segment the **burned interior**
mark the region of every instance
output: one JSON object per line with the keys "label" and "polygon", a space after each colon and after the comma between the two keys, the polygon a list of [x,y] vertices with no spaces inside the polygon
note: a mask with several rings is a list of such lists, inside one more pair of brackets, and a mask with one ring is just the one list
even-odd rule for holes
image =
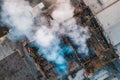
{"label": "burned interior", "polygon": [[[115,50],[110,43],[108,43],[102,32],[103,32],[103,30],[101,26],[99,25],[88,6],[87,6],[81,1],[75,1],[77,2],[73,3],[76,8],[74,12],[75,12],[74,16],[72,16],[76,18],[78,24],[84,26],[88,26],[90,31],[90,37],[87,42],[87,44],[89,47],[89,53],[90,55],[84,58],[80,57],[83,55],[79,55],[76,50],[76,47],[69,38],[68,36],[64,35],[63,35],[61,40],[62,40],[64,44],[71,46],[74,52],[71,56],[67,55],[63,55],[68,59],[69,68],[68,72],[71,74],[76,71],[80,69],[82,66],[86,71],[86,73],[85,73],[88,77],[96,71],[98,70],[105,65],[117,59],[118,59],[118,57],[116,53],[115,55]],[[52,80],[56,75],[59,78],[58,74],[54,71],[55,65],[52,63],[46,61],[43,57],[38,54],[35,47],[31,47],[27,44],[29,44],[29,41],[28,41],[25,46],[27,50],[30,54],[31,58],[32,57],[36,64],[38,68],[45,78],[48,79]],[[49,11],[48,10],[47,18],[53,19],[49,13]],[[48,22],[49,24],[49,21]]]}
{"label": "burned interior", "polygon": [[[84,0],[70,0],[70,3],[73,7],[70,7],[70,9],[73,9],[74,15],[64,20],[64,19],[60,21],[59,18],[57,20],[56,16],[53,15],[55,10],[57,10],[58,6],[57,0],[26,0],[24,1],[28,1],[32,7],[32,12],[30,12],[30,16],[31,14],[33,18],[33,24],[34,28],[32,31],[34,34],[39,28],[39,26],[43,26],[43,25],[47,26],[48,29],[52,29],[52,25],[53,27],[55,22],[56,23],[55,25],[56,27],[56,24],[60,26],[61,29],[57,32],[54,33],[57,34],[60,40],[60,48],[62,48],[62,57],[65,57],[65,62],[63,63],[67,65],[67,70],[66,74],[63,68],[61,68],[58,72],[56,68],[60,65],[56,65],[57,61],[56,63],[53,61],[48,60],[45,55],[49,53],[50,51],[44,55],[41,50],[41,54],[40,52],[40,48],[39,50],[38,45],[35,41],[34,37],[30,38],[31,36],[28,37],[24,36],[25,38],[21,41],[19,42],[22,44],[23,48],[26,52],[27,55],[29,55],[35,66],[39,75],[38,77],[37,75],[38,80],[60,80],[58,79],[67,80],[66,77],[66,76],[71,75],[83,68],[85,70],[83,76],[84,74],[85,78],[84,80],[88,80],[93,76],[96,71],[98,71],[106,65],[119,59],[119,57],[116,52],[111,42],[108,42],[107,38],[104,35],[104,30],[91,10],[90,7],[85,4]],[[82,29],[86,28],[86,31],[81,31],[82,36],[87,35],[85,34],[90,35],[85,38],[86,41],[82,41],[87,45],[82,45],[85,46],[85,49],[89,49],[88,50],[88,54],[86,55],[85,56],[83,51],[83,53],[78,51],[79,47],[70,36],[63,33],[61,27],[66,27],[66,23],[67,25],[67,27],[74,25],[74,20],[75,22],[75,24],[80,26],[81,27],[76,29]],[[10,33],[9,27],[3,27],[4,24],[1,24],[0,27],[0,40],[2,37],[6,37],[6,35]],[[52,48],[50,48],[51,51],[55,49],[54,44]],[[68,25],[68,23],[72,22],[73,19],[73,23],[72,23]],[[101,6],[102,4],[102,3],[98,1]],[[51,41],[54,42],[56,42],[56,40]],[[29,34],[32,35],[33,37],[33,34]],[[64,0],[63,0],[63,4],[64,2]],[[63,13],[59,14],[62,15],[62,14]],[[69,33],[71,31],[70,29]],[[4,25],[7,26],[9,25]],[[45,36],[48,37],[50,36]],[[61,63],[60,66],[62,65]],[[87,34],[86,32],[87,30]]]}

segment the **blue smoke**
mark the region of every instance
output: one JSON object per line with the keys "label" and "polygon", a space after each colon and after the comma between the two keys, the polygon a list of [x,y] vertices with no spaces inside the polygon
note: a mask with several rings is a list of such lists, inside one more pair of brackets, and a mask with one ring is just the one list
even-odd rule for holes
{"label": "blue smoke", "polygon": [[[33,21],[34,21],[32,13],[32,8],[29,4],[29,3],[23,0],[4,0],[4,2],[2,8],[2,21],[4,24],[9,26],[10,30],[9,37],[13,40],[22,40],[25,38],[26,38],[31,41],[32,40],[34,40],[35,41],[29,44],[29,45],[37,48],[38,53],[44,57],[44,58],[50,62],[54,63],[56,67],[55,67],[57,72],[60,74],[62,73],[66,73],[68,68],[67,58],[66,60],[65,55],[66,54],[71,55],[73,52],[72,48],[70,46],[64,45],[61,43],[60,38],[57,37],[60,35],[64,35],[64,34],[70,37],[74,43],[75,42],[79,46],[82,46],[77,50],[80,54],[82,52],[87,54],[88,50],[86,45],[86,41],[88,38],[87,34],[88,30],[84,28],[84,29],[82,28],[79,30],[78,26],[72,23],[75,21],[71,20],[66,24],[62,26],[59,25],[60,24],[60,23],[53,22],[54,26],[48,26],[47,23],[44,23],[44,19],[40,15],[40,21],[36,22],[37,23],[41,24],[39,27],[34,25]],[[86,33],[83,36],[82,32]],[[59,24],[58,29],[57,30],[57,25]],[[53,31],[52,28],[49,27],[53,27]],[[64,32],[65,30],[65,34]],[[56,34],[57,32],[57,36]],[[70,24],[71,23],[73,24]]]}
{"label": "blue smoke", "polygon": [[[19,1],[20,0],[14,0],[8,1],[10,0],[5,0],[3,5],[2,8],[2,20],[3,24],[4,24],[8,26],[9,26],[10,31],[8,35],[11,40],[23,40],[24,38],[28,38],[29,40],[34,39],[32,38],[36,36],[35,34],[37,34],[37,38],[36,38],[34,42],[30,43],[30,46],[33,46],[37,48],[38,53],[44,57],[44,58],[50,62],[54,63],[56,67],[55,68],[57,72],[61,74],[62,73],[66,73],[68,68],[68,65],[66,59],[64,58],[64,54],[71,54],[72,52],[72,48],[65,45],[63,45],[60,43],[60,39],[49,31],[49,29],[45,28],[40,28],[39,30],[43,32],[37,33],[37,31],[33,33],[33,31],[32,33],[34,27],[33,26],[33,18],[30,11],[31,11],[32,8],[31,7],[28,3],[23,0]],[[49,40],[52,37],[50,36],[54,37],[54,41],[50,40],[50,43]],[[49,43],[50,45],[46,46],[45,45],[44,47],[45,43]],[[42,22],[41,23],[42,25]],[[51,33],[48,33],[49,32]],[[43,37],[40,37],[41,36]],[[39,39],[41,40],[38,40]]]}
{"label": "blue smoke", "polygon": [[43,47],[39,45],[34,41],[34,42],[29,43],[29,46],[33,47],[37,47],[36,48],[39,54],[43,56],[47,61],[52,62],[54,63],[56,67],[55,66],[55,71],[56,69],[57,73],[61,74],[62,73],[67,73],[68,67],[68,65],[67,60],[66,60],[64,55],[66,54],[71,55],[73,52],[72,48],[69,46],[62,44],[58,44],[58,41],[53,41],[54,43],[50,45],[52,46],[48,47]]}

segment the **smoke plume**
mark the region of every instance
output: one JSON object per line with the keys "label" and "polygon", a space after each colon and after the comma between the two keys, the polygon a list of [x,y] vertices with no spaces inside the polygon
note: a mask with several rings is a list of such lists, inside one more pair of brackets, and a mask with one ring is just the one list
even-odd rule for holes
{"label": "smoke plume", "polygon": [[77,47],[78,45],[77,52],[82,55],[84,55],[81,57],[87,56],[88,54],[88,48],[86,42],[88,40],[89,36],[89,32],[88,27],[83,27],[79,25],[76,24],[76,22],[75,18],[72,18],[74,14],[74,7],[71,5],[70,0],[57,0],[58,4],[57,2],[57,8],[53,11],[52,16],[57,22],[58,23],[63,25],[60,25],[59,32],[68,36],[73,42]]}
{"label": "smoke plume", "polygon": [[13,34],[9,36],[11,37],[9,38],[15,39],[19,39],[25,35],[28,37],[30,36],[31,32],[31,30],[33,22],[32,16],[30,12],[31,12],[32,8],[33,7],[29,6],[29,3],[24,1],[25,0],[4,0],[2,8],[3,12],[2,13],[2,23],[3,21],[5,25],[6,24],[9,26],[10,30],[10,34]]}
{"label": "smoke plume", "polygon": [[32,8],[27,1],[21,0],[5,0],[3,1],[2,10],[2,20],[3,24],[8,25],[10,29],[9,35],[10,39],[14,40],[24,39],[22,38],[26,37],[30,40],[34,40],[35,42],[35,44],[34,44],[38,49],[38,53],[48,60],[49,61],[55,63],[57,71],[60,72],[66,72],[67,70],[67,62],[64,56],[64,55],[66,52],[64,51],[69,51],[70,54],[72,51],[70,47],[65,47],[67,46],[61,47],[60,35],[66,35],[71,39],[74,44],[78,46],[77,50],[79,54],[88,55],[88,49],[86,43],[86,42],[89,37],[88,28],[86,27],[84,28],[76,24],[76,20],[73,18],[72,18],[74,14],[74,7],[71,5],[70,0],[57,0],[56,7],[54,11],[53,11],[51,15],[53,18],[53,20],[50,20],[51,26],[51,27],[48,26],[44,18],[44,16],[41,16],[41,12],[39,18],[35,23],[40,24],[36,27],[33,22],[35,22],[34,21],[32,13]]}

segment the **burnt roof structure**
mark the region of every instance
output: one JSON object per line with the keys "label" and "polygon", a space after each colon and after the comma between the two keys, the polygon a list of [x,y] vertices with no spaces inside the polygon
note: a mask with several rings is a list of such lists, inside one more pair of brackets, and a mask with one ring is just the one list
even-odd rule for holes
{"label": "burnt roof structure", "polygon": [[[77,0],[71,0],[73,5],[76,7],[74,16],[79,24],[80,25],[84,26],[88,26],[91,34],[91,36],[87,42],[87,43],[89,47],[89,51],[90,55],[86,57],[85,58],[83,61],[82,57],[77,52],[73,42],[72,43],[66,35],[62,36],[62,40],[64,43],[64,44],[68,45],[73,48],[73,53],[71,56],[65,55],[66,59],[68,59],[68,63],[67,64],[69,65],[68,69],[68,73],[71,74],[83,68],[85,69],[85,72],[86,78],[92,77],[90,76],[95,74],[94,73],[110,63],[118,59],[118,55],[116,54],[115,50],[111,44],[112,43],[108,43],[103,33],[103,29],[102,28],[99,24],[88,6],[85,5],[84,2]],[[13,43],[9,40],[6,41],[8,42],[4,42],[5,40],[3,42],[0,46],[0,51],[5,54],[0,54],[2,55],[0,63],[0,80],[58,80],[60,77],[56,71],[55,70],[55,66],[52,62],[48,62],[42,55],[38,54],[38,53],[35,47],[32,47],[28,45],[29,43],[29,41],[23,46],[21,42],[20,45],[14,45],[17,43]],[[35,8],[38,3],[43,2],[45,6],[45,12],[46,18],[48,21],[49,24],[49,19],[52,19],[50,14],[51,13],[51,9],[49,9],[50,6],[56,2],[56,0],[29,0],[32,6]],[[1,35],[2,36],[5,34],[3,29]],[[34,68],[33,68],[29,66],[34,66]],[[35,75],[37,76],[35,79]],[[20,46],[20,48],[17,47]],[[26,50],[23,49],[25,48]]]}

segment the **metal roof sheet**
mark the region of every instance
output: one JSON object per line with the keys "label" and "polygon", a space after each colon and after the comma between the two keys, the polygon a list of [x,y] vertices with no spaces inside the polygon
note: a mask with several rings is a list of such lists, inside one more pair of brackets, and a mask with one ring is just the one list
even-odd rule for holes
{"label": "metal roof sheet", "polygon": [[85,2],[87,6],[89,6],[93,13],[96,14],[97,13],[106,7],[119,0],[84,0],[84,2]]}
{"label": "metal roof sheet", "polygon": [[117,24],[120,20],[120,8],[119,10],[120,6],[120,1],[116,3],[103,11],[96,15],[96,16],[98,20],[102,25],[103,29],[106,30],[110,28],[111,27],[115,27],[113,25]]}
{"label": "metal roof sheet", "polygon": [[118,23],[114,25],[106,31],[109,36],[111,41],[114,46],[120,43],[120,22],[118,22]]}
{"label": "metal roof sheet", "polygon": [[0,61],[0,80],[35,80],[33,76],[33,74],[27,66],[27,65],[22,57],[19,53],[19,51],[16,51],[12,53],[12,54],[1,60]]}
{"label": "metal roof sheet", "polygon": [[7,38],[6,37],[4,41],[0,43],[0,60],[1,60],[6,57],[10,55],[11,55],[14,50],[14,48],[15,50],[17,46],[15,42],[10,40]]}

